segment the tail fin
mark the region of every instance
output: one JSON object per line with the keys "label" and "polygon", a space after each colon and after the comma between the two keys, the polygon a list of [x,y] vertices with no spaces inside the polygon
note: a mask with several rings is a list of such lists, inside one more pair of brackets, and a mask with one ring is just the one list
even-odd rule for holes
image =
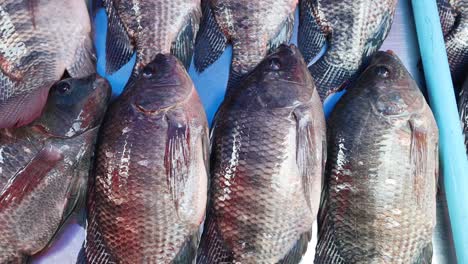
{"label": "tail fin", "polygon": [[316,83],[317,89],[320,96],[323,102],[327,96],[344,88],[347,83],[355,74],[358,70],[350,70],[339,66],[331,64],[325,60],[326,57],[322,58],[316,63],[309,67],[309,69]]}

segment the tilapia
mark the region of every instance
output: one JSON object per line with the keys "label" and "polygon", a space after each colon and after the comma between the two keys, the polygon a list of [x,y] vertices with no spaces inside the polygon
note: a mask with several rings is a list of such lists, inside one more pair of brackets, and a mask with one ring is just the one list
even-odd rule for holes
{"label": "tilapia", "polygon": [[275,49],[281,44],[289,42],[292,35],[294,24],[294,12],[296,8],[298,0],[264,0],[260,1],[242,0],[207,0],[202,2],[203,10],[203,19],[195,48],[195,56],[194,61],[196,69],[200,72],[202,72],[219,58],[225,49],[227,44],[231,43],[233,47],[233,51],[230,75],[228,83],[228,89],[235,87],[242,77],[260,63],[268,53]]}
{"label": "tilapia", "polygon": [[461,90],[458,104],[462,127],[465,139],[465,145],[467,152],[467,156],[468,154],[468,78],[467,78],[463,87]]}
{"label": "tilapia", "polygon": [[95,58],[91,36],[91,27],[89,15],[86,4],[84,0],[0,0],[0,128],[18,127],[28,124],[39,116],[46,102],[49,90],[55,82],[59,81],[66,71],[72,78],[83,78],[95,72]]}
{"label": "tilapia", "polygon": [[437,2],[441,19],[446,45],[447,53],[448,57],[453,80],[458,89],[464,82],[468,68],[468,0],[438,0]]}
{"label": "tilapia", "polygon": [[81,79],[66,79],[54,85],[50,91],[49,97],[42,115],[30,125],[15,129],[0,129],[0,263],[25,263],[29,257],[45,249],[51,242],[72,213],[78,211],[84,204],[90,166],[99,127],[110,97],[110,87],[105,80],[94,75]]}
{"label": "tilapia", "polygon": [[193,84],[181,63],[174,56],[159,54],[127,88],[125,92],[111,106],[105,120],[98,144],[94,184],[88,198],[89,210],[87,236],[85,248],[86,262],[95,264],[104,263],[191,263],[195,258],[199,238],[199,229],[204,218],[207,199],[207,179],[209,156],[208,127],[205,113]]}
{"label": "tilapia", "polygon": [[357,81],[339,101],[328,122],[328,162],[325,175],[325,186],[318,221],[318,240],[315,263],[432,263],[432,235],[436,220],[436,190],[438,174],[438,129],[432,113],[417,85],[396,55],[385,52],[378,52],[373,58],[369,66]]}
{"label": "tilapia", "polygon": [[134,77],[160,53],[172,53],[182,61],[187,69],[191,63],[195,38],[198,31],[202,13],[201,8],[200,0],[162,0],[158,1],[150,0],[99,0],[97,7],[101,6],[105,7],[108,19],[108,27],[106,43],[106,73],[113,73],[119,69],[130,60],[136,50],[136,63],[133,73]]}
{"label": "tilapia", "polygon": [[310,66],[310,70],[315,80],[320,97],[324,100],[328,95],[346,86],[359,72],[368,59],[379,49],[389,32],[393,21],[397,0],[383,0],[379,1],[369,0],[347,0],[343,1],[327,0],[300,0],[300,20],[298,38],[298,45],[305,58],[306,62],[310,62],[322,49],[327,42],[327,51],[317,62]]}
{"label": "tilapia", "polygon": [[325,130],[325,121],[321,102],[305,63],[298,49],[294,46],[281,45],[276,52],[265,58],[241,83],[225,100],[216,116],[212,133],[210,204],[197,260],[199,264],[226,263],[261,264],[272,263],[299,263],[306,250],[312,231],[312,227],[318,211],[326,153]]}

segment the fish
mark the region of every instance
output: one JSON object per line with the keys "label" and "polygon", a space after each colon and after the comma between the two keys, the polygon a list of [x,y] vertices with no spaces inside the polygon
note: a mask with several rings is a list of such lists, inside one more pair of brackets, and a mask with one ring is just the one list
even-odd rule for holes
{"label": "fish", "polygon": [[437,0],[437,3],[442,25],[448,58],[453,81],[456,87],[458,93],[459,92],[468,71],[468,0]]}
{"label": "fish", "polygon": [[29,125],[14,129],[10,128],[0,129],[0,263],[26,263],[30,257],[48,248],[72,216],[77,216],[85,203],[89,171],[100,124],[103,118],[110,96],[110,85],[102,78],[94,74],[84,78],[71,78],[60,81],[51,88],[45,108],[41,116]]}
{"label": "fish", "polygon": [[209,134],[206,116],[194,86],[181,62],[171,54],[158,54],[153,61],[145,67],[135,80],[131,82],[120,97],[111,105],[103,125],[98,144],[94,176],[88,199],[88,222],[86,242],[82,256],[77,259],[83,263],[192,263],[195,258],[200,234],[199,230],[204,219],[207,201],[209,157]]}
{"label": "fish", "polygon": [[398,0],[384,0],[380,1],[366,0],[347,0],[343,1],[323,0],[301,0],[300,5],[300,20],[298,32],[298,45],[305,58],[306,62],[310,62],[318,55],[326,44],[327,49],[324,55],[319,58],[309,69],[316,82],[317,88],[322,101],[329,95],[348,86],[360,72],[369,59],[381,46],[390,31]]}
{"label": "fish", "polygon": [[465,145],[467,152],[467,157],[468,155],[468,78],[467,78],[463,87],[460,92],[458,104],[459,112],[461,120],[462,129],[465,139]]}
{"label": "fish", "polygon": [[95,60],[94,48],[91,37],[92,28],[89,15],[85,1],[81,0],[0,0],[0,128],[20,127],[28,124],[40,116],[47,99],[50,88],[64,76],[70,76],[74,78],[84,78],[95,73]]}
{"label": "fish", "polygon": [[434,117],[419,88],[397,56],[391,52],[378,51],[373,57],[368,67],[340,100],[327,121],[328,162],[325,174],[325,184],[318,219],[318,241],[316,249],[315,263],[432,263],[432,236],[436,222],[436,204],[437,182],[439,173],[438,158],[438,130]]}
{"label": "fish", "polygon": [[113,74],[128,62],[136,51],[136,63],[133,69],[132,78],[136,77],[145,66],[154,60],[155,56],[160,53],[172,53],[181,60],[187,69],[191,63],[195,38],[197,34],[202,14],[200,0],[134,0],[130,1],[116,0],[98,0],[96,8],[104,7],[108,18],[106,42],[106,73]]}
{"label": "fish", "polygon": [[294,25],[294,14],[298,0],[264,0],[260,1],[238,0],[202,0],[203,17],[195,45],[194,66],[198,72],[202,72],[219,58],[226,48],[228,43],[232,44],[233,50],[229,78],[227,86],[228,92],[237,85],[240,80],[259,63],[263,60],[266,55],[274,50],[281,44],[288,43],[292,36]]}
{"label": "fish", "polygon": [[308,246],[312,233],[312,227],[318,212],[326,154],[326,143],[325,120],[321,102],[305,63],[298,49],[294,46],[280,45],[278,49],[268,56],[242,80],[240,85],[225,99],[214,120],[211,142],[211,170],[209,206],[197,258],[198,264],[225,263],[244,263],[249,264],[260,263],[299,263]]}

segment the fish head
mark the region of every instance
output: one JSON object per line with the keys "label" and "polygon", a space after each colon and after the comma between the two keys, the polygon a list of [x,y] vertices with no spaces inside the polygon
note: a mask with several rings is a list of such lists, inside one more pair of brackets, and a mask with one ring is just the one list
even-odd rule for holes
{"label": "fish head", "polygon": [[103,78],[95,74],[80,79],[74,78],[65,79],[56,83],[50,90],[48,100],[41,117],[31,124],[32,126],[42,132],[52,137],[65,138],[69,138],[74,137],[99,126],[104,116],[111,94],[111,89],[109,83]]}
{"label": "fish head", "polygon": [[194,89],[193,84],[184,67],[181,63],[175,56],[168,54],[158,54],[152,62],[147,65],[130,85],[126,91],[126,96],[131,98],[133,106],[140,112],[150,115],[153,115],[183,102],[188,99]]}
{"label": "fish head", "polygon": [[303,103],[311,100],[315,87],[312,77],[309,72],[306,64],[298,48],[293,45],[280,45],[276,51],[268,56],[245,78],[243,83],[238,91],[238,101],[239,105],[243,101],[252,106],[256,106],[262,108],[285,108],[294,107]]}
{"label": "fish head", "polygon": [[371,102],[374,112],[382,116],[395,118],[393,117],[407,116],[421,111],[425,105],[423,97],[417,85],[403,64],[393,52],[389,51],[385,52],[381,51],[375,54],[366,70],[362,74],[355,85],[350,90],[351,93],[356,93],[363,97],[370,98],[369,102]]}

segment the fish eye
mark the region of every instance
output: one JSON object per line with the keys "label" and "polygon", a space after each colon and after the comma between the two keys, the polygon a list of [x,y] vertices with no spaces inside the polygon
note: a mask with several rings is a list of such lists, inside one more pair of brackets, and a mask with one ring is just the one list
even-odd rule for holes
{"label": "fish eye", "polygon": [[149,67],[145,67],[143,70],[143,77],[148,78],[152,77],[153,73],[153,69]]}
{"label": "fish eye", "polygon": [[384,78],[388,78],[390,74],[390,69],[388,67],[381,65],[383,66],[377,66],[375,70],[376,73],[379,77]]}
{"label": "fish eye", "polygon": [[275,71],[280,70],[281,64],[280,60],[277,58],[272,58],[269,63],[270,69],[275,70]]}
{"label": "fish eye", "polygon": [[67,82],[62,82],[58,83],[56,87],[56,91],[61,94],[65,94],[68,93],[71,89],[71,85]]}

